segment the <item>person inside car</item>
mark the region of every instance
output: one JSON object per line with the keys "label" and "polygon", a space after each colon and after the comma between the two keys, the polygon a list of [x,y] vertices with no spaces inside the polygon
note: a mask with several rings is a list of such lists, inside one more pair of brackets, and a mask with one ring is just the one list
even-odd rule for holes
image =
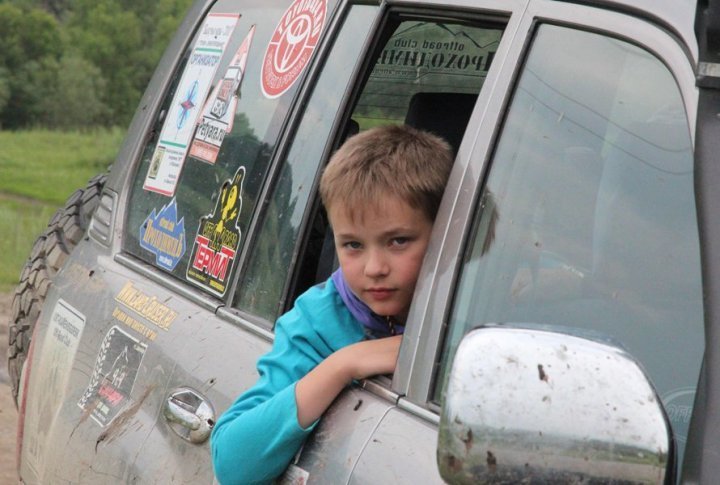
{"label": "person inside car", "polygon": [[284,471],[320,418],[340,392],[354,380],[394,372],[403,331],[419,272],[430,237],[432,226],[453,161],[451,147],[439,137],[410,127],[393,125],[369,129],[348,139],[332,157],[322,176],[320,194],[333,230],[339,267],[326,282],[311,288],[297,299],[292,309],[277,320],[273,348],[257,362],[259,378],[255,385],[241,395],[218,420],[210,438],[214,471],[220,483],[263,483],[272,481]]}

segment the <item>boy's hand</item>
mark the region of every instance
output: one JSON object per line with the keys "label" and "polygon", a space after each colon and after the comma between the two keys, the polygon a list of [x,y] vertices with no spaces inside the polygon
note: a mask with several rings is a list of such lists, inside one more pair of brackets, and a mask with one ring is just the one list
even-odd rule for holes
{"label": "boy's hand", "polygon": [[321,416],[341,391],[354,379],[361,379],[376,375],[394,373],[402,337],[401,335],[380,339],[360,342],[343,348],[332,354],[301,379],[297,383],[295,390],[298,422],[302,428],[306,428]]}
{"label": "boy's hand", "polygon": [[395,369],[402,337],[403,336],[399,335],[380,339],[364,341],[351,345],[342,349],[336,353],[339,360],[344,363],[349,372],[348,378],[357,380],[366,378],[374,375],[389,374],[393,373]]}

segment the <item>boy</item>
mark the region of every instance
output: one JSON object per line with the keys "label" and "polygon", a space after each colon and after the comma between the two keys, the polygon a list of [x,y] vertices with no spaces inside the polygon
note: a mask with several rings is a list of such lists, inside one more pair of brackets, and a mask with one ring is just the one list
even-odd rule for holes
{"label": "boy", "polygon": [[259,380],[220,417],[213,431],[211,445],[216,476],[221,483],[267,483],[283,472],[321,416],[341,391],[354,380],[394,372],[403,330],[421,264],[428,244],[433,223],[453,160],[449,146],[438,137],[406,126],[386,126],[368,130],[349,139],[333,156],[322,176],[319,190],[333,230],[340,268],[324,284],[313,287],[298,298],[292,310],[277,319],[273,349],[258,360]]}

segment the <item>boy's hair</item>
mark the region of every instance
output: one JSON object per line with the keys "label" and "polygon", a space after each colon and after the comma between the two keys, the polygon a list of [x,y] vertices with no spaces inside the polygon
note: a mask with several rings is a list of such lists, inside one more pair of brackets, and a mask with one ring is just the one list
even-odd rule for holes
{"label": "boy's hair", "polygon": [[436,135],[404,125],[389,125],[370,129],[349,138],[332,157],[324,171],[320,183],[320,195],[327,211],[340,201],[353,217],[357,208],[370,204],[387,195],[397,196],[413,208],[423,211],[430,221],[434,221],[453,162],[453,153],[448,143]]}

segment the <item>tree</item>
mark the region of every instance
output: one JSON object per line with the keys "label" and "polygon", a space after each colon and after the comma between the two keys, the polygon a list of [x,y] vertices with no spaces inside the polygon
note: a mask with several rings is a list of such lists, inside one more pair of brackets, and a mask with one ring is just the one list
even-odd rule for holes
{"label": "tree", "polygon": [[110,110],[110,124],[126,124],[130,119],[160,57],[191,1],[187,0],[76,0],[69,20],[68,31],[71,40],[70,44],[83,57],[98,67],[107,83],[106,95],[103,100]]}
{"label": "tree", "polygon": [[33,88],[38,86],[37,76],[43,76],[43,66],[50,65],[59,59],[63,50],[62,38],[57,20],[51,15],[39,9],[17,7],[11,4],[2,3],[0,7],[0,69],[4,72],[3,83],[7,92],[6,100],[0,111],[0,125],[4,128],[17,128],[33,123],[33,113],[37,108],[39,94]]}
{"label": "tree", "polygon": [[99,69],[87,60],[71,54],[62,57],[60,61],[46,70],[53,77],[55,82],[46,84],[47,88],[43,93],[38,103],[38,109],[35,117],[37,124],[48,128],[57,129],[79,128],[84,129],[107,125],[108,108],[102,100],[102,94],[106,91],[105,87],[106,83]]}
{"label": "tree", "polygon": [[30,126],[65,127],[98,125],[114,126],[128,123],[162,53],[193,0],[10,0],[0,0],[0,128],[16,129]]}

